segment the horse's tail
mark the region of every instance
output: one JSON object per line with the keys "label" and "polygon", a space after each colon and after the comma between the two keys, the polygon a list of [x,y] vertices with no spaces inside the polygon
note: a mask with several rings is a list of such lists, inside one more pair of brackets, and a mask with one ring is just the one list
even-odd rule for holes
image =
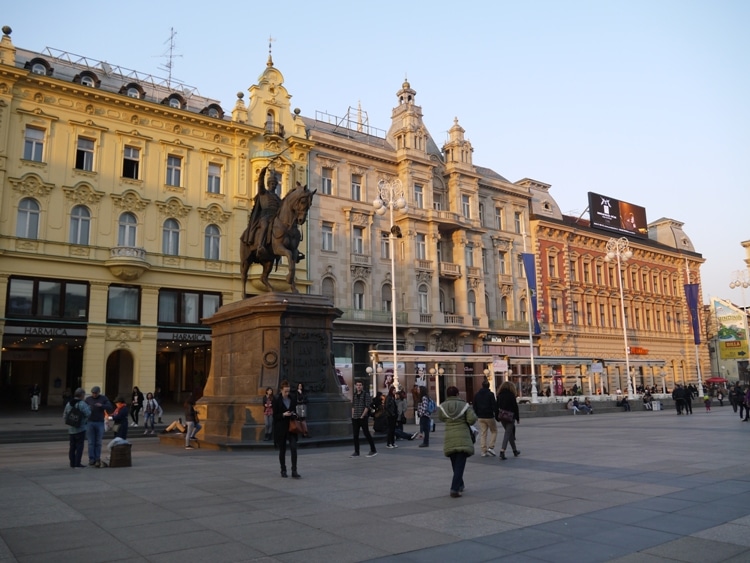
{"label": "horse's tail", "polygon": [[275,256],[274,261],[274,271],[276,271],[278,270],[278,266],[281,260],[281,256]]}

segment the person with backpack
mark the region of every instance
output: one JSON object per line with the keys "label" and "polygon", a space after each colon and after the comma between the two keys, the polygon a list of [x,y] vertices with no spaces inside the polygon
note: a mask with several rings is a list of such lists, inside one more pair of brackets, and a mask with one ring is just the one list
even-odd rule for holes
{"label": "person with backpack", "polygon": [[68,427],[69,437],[69,460],[71,468],[82,468],[86,466],[81,463],[86,434],[88,418],[91,414],[91,409],[84,399],[86,394],[84,388],[78,388],[71,399],[66,404],[63,415],[63,420]]}
{"label": "person with backpack", "polygon": [[419,417],[420,432],[423,436],[423,441],[418,447],[429,447],[429,436],[432,424],[431,415],[435,410],[435,403],[429,396],[426,385],[420,388],[420,402],[417,409],[417,413]]}

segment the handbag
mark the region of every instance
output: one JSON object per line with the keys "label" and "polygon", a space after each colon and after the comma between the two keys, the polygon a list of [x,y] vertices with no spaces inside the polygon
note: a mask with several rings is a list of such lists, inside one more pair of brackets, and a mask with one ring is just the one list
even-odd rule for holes
{"label": "handbag", "polygon": [[472,442],[472,443],[476,443],[476,438],[479,432],[479,431],[475,426],[471,425],[469,425],[468,420],[466,423],[469,429],[470,435]]}
{"label": "handbag", "polygon": [[513,422],[515,418],[515,414],[511,411],[500,409],[497,416],[497,420],[501,422]]}
{"label": "handbag", "polygon": [[300,423],[295,419],[291,419],[289,420],[288,431],[289,433],[296,434],[302,433],[302,429]]}

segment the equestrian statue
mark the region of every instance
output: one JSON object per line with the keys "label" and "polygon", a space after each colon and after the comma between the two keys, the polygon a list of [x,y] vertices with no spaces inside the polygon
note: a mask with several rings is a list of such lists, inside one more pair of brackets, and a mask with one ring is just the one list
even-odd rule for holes
{"label": "equestrian statue", "polygon": [[302,236],[298,226],[304,224],[316,190],[310,191],[299,183],[282,199],[277,194],[278,181],[272,165],[262,168],[258,181],[258,190],[254,200],[254,205],[248,221],[248,225],[241,237],[241,265],[243,297],[248,297],[246,290],[247,276],[252,263],[262,264],[261,282],[270,292],[274,291],[268,279],[272,268],[278,269],[278,265],[282,257],[286,257],[288,265],[288,273],[286,280],[292,292],[298,293],[295,283],[296,264],[306,257],[298,249]]}

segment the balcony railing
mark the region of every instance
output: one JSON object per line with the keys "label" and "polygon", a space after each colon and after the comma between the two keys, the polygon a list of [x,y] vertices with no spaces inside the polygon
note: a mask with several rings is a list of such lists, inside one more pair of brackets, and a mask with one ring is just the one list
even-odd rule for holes
{"label": "balcony railing", "polygon": [[371,257],[368,255],[353,253],[351,255],[351,263],[358,265],[370,265],[371,261]]}
{"label": "balcony railing", "polygon": [[444,314],[444,323],[447,325],[463,325],[464,319],[463,315]]}
{"label": "balcony railing", "polygon": [[432,270],[432,261],[430,260],[417,259],[416,261],[415,259],[415,264],[418,269],[425,270]]}
{"label": "balcony railing", "polygon": [[489,326],[491,330],[502,330],[523,331],[527,331],[529,326],[527,321],[510,320],[502,319],[489,319]]}
{"label": "balcony railing", "polygon": [[475,278],[481,278],[482,276],[482,269],[478,267],[467,267],[467,273],[468,277]]}
{"label": "balcony railing", "polygon": [[[389,311],[363,309],[341,308],[343,314],[338,320],[346,321],[369,322],[373,323],[392,324],[392,313]],[[403,325],[407,323],[407,316],[406,312],[397,312],[396,317],[396,322]]]}
{"label": "balcony railing", "polygon": [[461,278],[461,267],[459,264],[455,264],[444,262],[440,262],[440,276],[454,278]]}
{"label": "balcony railing", "polygon": [[512,285],[513,283],[513,279],[511,275],[507,274],[498,274],[498,286],[508,285]]}

